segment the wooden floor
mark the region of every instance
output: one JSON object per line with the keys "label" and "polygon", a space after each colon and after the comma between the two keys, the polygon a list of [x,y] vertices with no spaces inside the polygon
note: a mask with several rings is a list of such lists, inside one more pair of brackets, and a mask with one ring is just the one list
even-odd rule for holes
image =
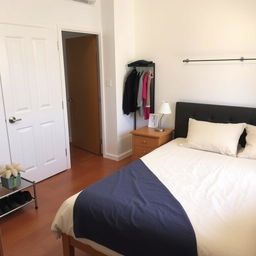
{"label": "wooden floor", "polygon": [[[102,157],[83,151],[79,149],[73,148],[71,153],[72,165],[72,169],[68,170],[37,184],[37,189],[39,209],[35,211],[33,203],[15,212],[2,219],[0,222],[3,235],[5,256],[61,256],[62,252],[61,241],[55,239],[50,230],[51,223],[57,210],[63,201],[72,195],[78,192],[87,186],[109,175],[133,160],[130,157],[118,162],[102,158]],[[81,256],[86,254],[76,250],[76,256]]]}

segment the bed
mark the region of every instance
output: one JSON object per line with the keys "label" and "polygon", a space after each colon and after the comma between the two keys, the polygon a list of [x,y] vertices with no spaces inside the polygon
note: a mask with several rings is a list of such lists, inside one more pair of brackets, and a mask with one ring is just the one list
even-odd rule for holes
{"label": "bed", "polygon": [[[139,162],[130,166],[131,172],[135,175],[133,168],[140,168],[141,163],[146,166],[181,206],[185,214],[189,220],[193,230],[184,229],[181,233],[189,232],[192,237],[194,233],[197,250],[186,255],[213,256],[251,256],[256,255],[255,237],[256,236],[256,160],[225,155],[186,147],[186,139],[188,132],[189,118],[217,123],[247,123],[256,126],[256,109],[249,108],[178,102],[176,106],[175,139],[141,158]],[[59,209],[52,224],[52,230],[56,237],[62,237],[64,256],[74,255],[74,246],[94,255],[144,255],[137,253],[121,253],[97,242],[97,236],[101,238],[100,230],[95,223],[91,227],[93,236],[88,236],[96,239],[77,238],[74,232],[74,228],[77,224],[73,221],[76,204],[82,192],[80,192],[65,201]],[[160,247],[155,246],[159,253],[143,254],[146,255],[184,255],[175,253],[163,251],[161,242],[158,238],[161,234],[156,230],[156,236],[152,242],[153,246],[161,243]],[[181,234],[176,233],[180,240],[174,243],[181,243],[181,247],[185,247],[186,243]],[[126,237],[128,245],[131,248],[133,243],[138,245],[138,238],[133,240]],[[239,140],[241,145],[245,146],[246,133],[244,131]],[[158,202],[159,208],[166,207],[166,202],[170,198]],[[159,192],[153,184],[152,198]],[[165,227],[165,223],[160,222],[155,224],[155,228],[159,225]],[[193,241],[188,240],[189,246],[194,247]],[[141,245],[143,251],[145,247],[142,240]],[[112,241],[119,238],[113,236]],[[140,176],[135,178],[139,180]]]}

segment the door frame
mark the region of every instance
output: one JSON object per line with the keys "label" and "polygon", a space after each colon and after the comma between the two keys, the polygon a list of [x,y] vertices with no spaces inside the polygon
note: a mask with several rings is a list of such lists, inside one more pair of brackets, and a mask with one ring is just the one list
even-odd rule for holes
{"label": "door frame", "polygon": [[102,153],[104,157],[106,150],[105,152],[106,133],[105,110],[104,106],[105,106],[104,88],[103,84],[104,78],[103,80],[104,75],[103,70],[103,52],[102,35],[102,31],[92,31],[85,28],[77,27],[73,27],[75,26],[70,27],[65,25],[58,25],[57,28],[58,32],[59,58],[61,73],[62,93],[64,113],[64,121],[66,137],[67,158],[68,160],[68,168],[71,168],[70,150],[69,139],[69,126],[68,122],[67,101],[67,97],[66,92],[67,86],[65,76],[64,61],[64,57],[62,39],[62,31],[81,33],[95,35],[97,36],[98,44],[98,55],[99,73],[99,77],[100,103],[100,113],[101,122]]}

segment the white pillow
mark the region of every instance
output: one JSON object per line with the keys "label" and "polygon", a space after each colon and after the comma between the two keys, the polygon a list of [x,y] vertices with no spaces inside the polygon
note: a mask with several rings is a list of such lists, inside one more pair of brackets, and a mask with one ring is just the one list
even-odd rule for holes
{"label": "white pillow", "polygon": [[233,123],[215,123],[203,121],[198,121],[194,119],[190,118],[189,121],[187,140],[188,146],[192,148],[198,149],[215,152],[232,156],[236,156],[240,136],[243,132],[246,125],[245,123],[231,124]]}
{"label": "white pillow", "polygon": [[249,158],[256,159],[256,126],[247,124],[246,127],[246,134],[247,132],[246,139],[246,144],[244,149],[239,152],[238,157],[247,158]]}

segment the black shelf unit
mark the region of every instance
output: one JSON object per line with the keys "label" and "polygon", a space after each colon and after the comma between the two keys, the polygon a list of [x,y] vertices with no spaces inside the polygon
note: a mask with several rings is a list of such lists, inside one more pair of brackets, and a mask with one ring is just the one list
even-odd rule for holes
{"label": "black shelf unit", "polygon": [[36,185],[34,181],[31,181],[22,177],[21,178],[21,185],[17,187],[10,190],[5,188],[0,185],[0,200],[11,195],[23,190],[32,186],[33,188],[33,195],[31,200],[26,202],[11,210],[0,215],[0,219],[9,214],[33,202],[34,202],[35,206],[35,209],[38,209],[37,197],[36,192]]}
{"label": "black shelf unit", "polygon": [[[153,96],[150,103],[150,113],[154,113],[155,109],[155,63],[150,61],[146,64],[147,63],[142,64],[135,62],[131,62],[133,63],[128,64],[128,67],[135,68],[139,67],[140,68],[152,68],[153,74],[153,80],[152,85],[150,89]],[[137,126],[137,112],[134,112],[134,130],[136,130]]]}

